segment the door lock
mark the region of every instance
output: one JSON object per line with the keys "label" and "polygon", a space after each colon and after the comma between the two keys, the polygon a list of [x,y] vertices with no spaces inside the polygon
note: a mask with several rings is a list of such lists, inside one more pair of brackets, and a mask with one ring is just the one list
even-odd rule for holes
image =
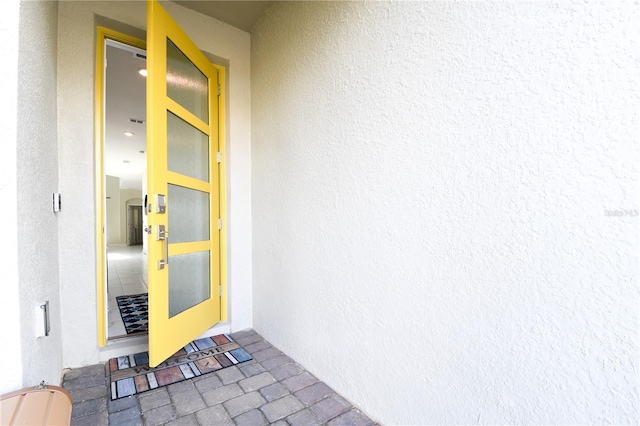
{"label": "door lock", "polygon": [[156,213],[163,214],[166,212],[166,196],[162,194],[156,194]]}
{"label": "door lock", "polygon": [[165,239],[166,237],[166,230],[165,225],[161,225],[158,225],[158,231],[157,240],[160,241]]}

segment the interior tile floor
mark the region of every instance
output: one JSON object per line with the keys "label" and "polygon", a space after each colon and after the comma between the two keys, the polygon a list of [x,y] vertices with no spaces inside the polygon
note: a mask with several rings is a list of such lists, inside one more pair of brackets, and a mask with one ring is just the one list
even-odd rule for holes
{"label": "interior tile floor", "polygon": [[63,386],[71,393],[73,404],[71,425],[249,425],[253,426],[274,425],[284,426],[343,425],[376,425],[371,419],[324,383],[320,381],[292,359],[274,347],[252,329],[231,334],[232,338],[253,356],[253,360],[161,388],[113,401],[109,397],[108,374],[104,364],[100,364],[67,371],[63,379]]}
{"label": "interior tile floor", "polygon": [[144,260],[142,245],[127,246],[125,245],[109,245],[107,252],[107,269],[108,283],[107,287],[108,297],[108,328],[107,335],[109,339],[121,337],[126,335],[124,324],[120,315],[116,299],[117,296],[139,294],[148,292],[147,277],[147,265]]}

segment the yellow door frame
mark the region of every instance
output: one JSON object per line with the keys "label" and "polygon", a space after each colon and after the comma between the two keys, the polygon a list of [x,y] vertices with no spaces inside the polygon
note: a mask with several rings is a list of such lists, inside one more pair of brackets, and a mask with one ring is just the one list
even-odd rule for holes
{"label": "yellow door frame", "polygon": [[[94,98],[95,98],[94,111],[95,192],[96,224],[96,273],[98,346],[103,347],[107,345],[107,319],[106,278],[105,227],[105,185],[104,162],[105,100],[105,40],[114,40],[146,51],[146,41],[128,35],[105,27],[97,26]],[[226,194],[225,111],[226,107],[225,102],[225,67],[212,64],[218,72],[220,94],[218,98],[219,142],[218,150],[221,158],[218,180],[219,184],[218,192],[220,200],[220,215],[223,225],[220,231],[220,242],[219,253],[220,257],[219,280],[221,287],[220,308],[221,322],[227,321],[227,260],[226,243],[227,239]]]}

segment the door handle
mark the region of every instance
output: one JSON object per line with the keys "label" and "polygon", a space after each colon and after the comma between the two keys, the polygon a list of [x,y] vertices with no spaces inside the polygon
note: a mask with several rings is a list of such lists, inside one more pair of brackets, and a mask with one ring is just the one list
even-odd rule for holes
{"label": "door handle", "polygon": [[169,263],[169,251],[168,247],[169,243],[169,238],[168,233],[165,232],[164,244],[165,248],[165,264],[168,265]]}
{"label": "door handle", "polygon": [[164,259],[160,259],[158,262],[158,269],[164,269],[165,265],[168,265],[169,261],[169,251],[168,246],[169,242],[168,235],[165,225],[158,225],[158,230],[157,241],[163,241],[164,247],[165,248],[164,253]]}

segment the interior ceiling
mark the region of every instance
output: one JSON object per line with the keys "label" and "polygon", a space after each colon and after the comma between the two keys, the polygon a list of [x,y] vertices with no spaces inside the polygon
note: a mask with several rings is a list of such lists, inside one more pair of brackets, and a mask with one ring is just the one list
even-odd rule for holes
{"label": "interior ceiling", "polygon": [[266,0],[262,1],[248,1],[238,0],[234,1],[178,0],[171,0],[182,6],[211,17],[247,32],[250,32],[256,22],[262,15],[274,2]]}
{"label": "interior ceiling", "polygon": [[[138,73],[138,69],[146,67],[146,60],[136,56],[135,52],[144,54],[145,52],[126,46],[126,50],[108,44],[106,50],[107,65],[106,70],[105,144],[105,175],[120,177],[120,188],[125,189],[142,189],[142,174],[146,166],[146,79]],[[143,123],[131,122],[131,119],[143,121]],[[126,136],[124,132],[132,132],[133,136]]]}

